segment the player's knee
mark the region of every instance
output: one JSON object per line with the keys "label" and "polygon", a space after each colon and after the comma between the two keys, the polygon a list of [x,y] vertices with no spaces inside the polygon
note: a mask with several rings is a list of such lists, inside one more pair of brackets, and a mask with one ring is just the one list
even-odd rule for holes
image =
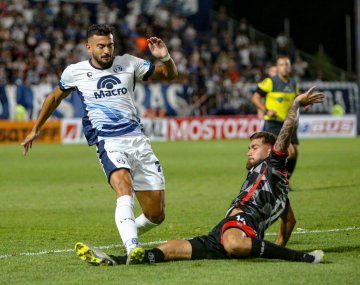
{"label": "player's knee", "polygon": [[246,256],[248,252],[247,244],[246,243],[244,238],[237,236],[239,235],[230,234],[226,234],[226,231],[223,237],[223,246],[228,255]]}
{"label": "player's knee", "polygon": [[238,240],[239,238],[232,234],[224,234],[223,237],[223,244],[224,248],[228,254],[232,254],[237,250],[238,246]]}
{"label": "player's knee", "polygon": [[144,213],[148,220],[153,223],[158,225],[162,223],[165,219],[165,212],[162,210],[158,210],[160,211],[156,211],[146,212]]}

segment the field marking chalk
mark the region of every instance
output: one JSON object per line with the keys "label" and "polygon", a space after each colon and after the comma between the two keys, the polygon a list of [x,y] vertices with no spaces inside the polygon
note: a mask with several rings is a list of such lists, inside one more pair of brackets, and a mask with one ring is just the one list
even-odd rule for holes
{"label": "field marking chalk", "polygon": [[[0,255],[0,259],[6,259],[11,257],[28,256],[37,256],[49,254],[65,253],[69,253],[74,251],[74,249],[59,249],[57,250],[46,250],[38,252],[25,252],[16,254],[12,254]],[[360,227],[346,227],[348,228],[336,229],[314,230],[308,230],[300,228],[298,228],[291,234],[313,234],[332,233],[348,231],[355,231],[360,230]],[[157,241],[153,241],[145,243],[142,243],[143,246],[149,246],[156,245],[167,242],[166,240],[159,240]],[[103,249],[110,249],[115,248],[117,247],[122,248],[123,246],[119,244],[111,244],[113,245],[99,246],[96,248]],[[264,235],[267,236],[275,236],[278,234],[276,233],[268,233]],[[191,239],[189,238],[184,238],[187,239]]]}

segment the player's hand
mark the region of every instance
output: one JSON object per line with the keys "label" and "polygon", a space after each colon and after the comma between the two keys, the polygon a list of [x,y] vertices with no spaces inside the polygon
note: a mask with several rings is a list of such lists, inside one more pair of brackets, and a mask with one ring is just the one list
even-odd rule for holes
{"label": "player's hand", "polygon": [[37,132],[33,130],[32,130],[21,144],[23,147],[24,148],[23,153],[24,157],[28,152],[30,148],[31,149],[33,142],[39,134],[41,132]]}
{"label": "player's hand", "polygon": [[297,96],[295,100],[299,103],[301,107],[311,106],[312,104],[319,103],[323,102],[325,95],[321,92],[317,92],[313,90],[317,87],[315,86],[314,86],[304,93]]}
{"label": "player's hand", "polygon": [[276,118],[276,111],[272,110],[268,110],[266,114],[271,118]]}
{"label": "player's hand", "polygon": [[168,50],[165,44],[160,38],[154,37],[150,37],[148,40],[147,38],[148,46],[152,54],[155,58],[160,59],[168,55]]}
{"label": "player's hand", "polygon": [[264,112],[263,111],[259,109],[257,112],[257,116],[259,120],[263,120],[264,118]]}

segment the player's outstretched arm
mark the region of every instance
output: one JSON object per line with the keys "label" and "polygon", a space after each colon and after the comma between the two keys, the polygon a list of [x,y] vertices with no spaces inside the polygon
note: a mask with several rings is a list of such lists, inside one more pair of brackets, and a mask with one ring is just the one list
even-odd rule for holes
{"label": "player's outstretched arm", "polygon": [[306,91],[305,93],[301,94],[296,97],[279,134],[275,143],[274,148],[279,151],[284,152],[289,148],[290,142],[292,134],[298,123],[299,112],[299,108],[309,106],[313,104],[323,102],[324,97],[323,93],[314,91],[315,87],[313,87]]}
{"label": "player's outstretched arm", "polygon": [[178,76],[178,72],[175,64],[169,53],[167,48],[164,42],[160,39],[156,37],[152,37],[147,40],[148,42],[148,46],[153,56],[164,63],[156,66],[154,71],[150,77],[150,79],[155,80],[171,80]]}
{"label": "player's outstretched arm", "polygon": [[280,225],[278,231],[277,237],[275,243],[280,246],[285,246],[288,241],[295,226],[296,222],[295,216],[290,203],[288,199],[284,210],[280,217]]}
{"label": "player's outstretched arm", "polygon": [[32,146],[32,144],[35,139],[39,134],[41,128],[46,121],[55,110],[60,103],[62,99],[68,96],[71,92],[71,90],[62,91],[58,86],[45,100],[39,115],[32,130],[21,144],[22,145],[24,149],[23,151],[23,155],[26,155],[29,150]]}

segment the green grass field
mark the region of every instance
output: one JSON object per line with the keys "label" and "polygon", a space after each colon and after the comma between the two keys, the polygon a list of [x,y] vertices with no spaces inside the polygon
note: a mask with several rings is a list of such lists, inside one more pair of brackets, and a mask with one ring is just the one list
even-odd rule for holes
{"label": "green grass field", "polygon": [[[360,246],[360,138],[356,139],[301,140],[301,155],[291,184],[295,190],[289,194],[297,219],[297,228],[301,228],[292,237],[288,246],[295,249],[307,251],[319,248],[326,252],[327,263],[317,265],[258,259],[236,260],[216,260],[173,262],[151,266],[147,265],[110,267],[92,267],[84,263],[70,250],[78,240],[98,246],[108,246],[107,253],[124,253],[119,245],[120,241],[114,222],[114,196],[108,185],[98,162],[95,149],[83,145],[65,146],[35,145],[28,157],[22,157],[20,146],[0,146],[0,284],[195,284],[359,284]],[[154,143],[153,147],[162,164],[167,181],[166,198],[166,220],[161,226],[141,237],[143,243],[190,237],[206,233],[223,217],[231,200],[235,197],[246,174],[244,166],[248,141]],[[276,225],[268,230],[267,240],[275,240]],[[21,253],[36,253],[36,255],[25,255]],[[58,253],[47,251],[62,250]]]}

